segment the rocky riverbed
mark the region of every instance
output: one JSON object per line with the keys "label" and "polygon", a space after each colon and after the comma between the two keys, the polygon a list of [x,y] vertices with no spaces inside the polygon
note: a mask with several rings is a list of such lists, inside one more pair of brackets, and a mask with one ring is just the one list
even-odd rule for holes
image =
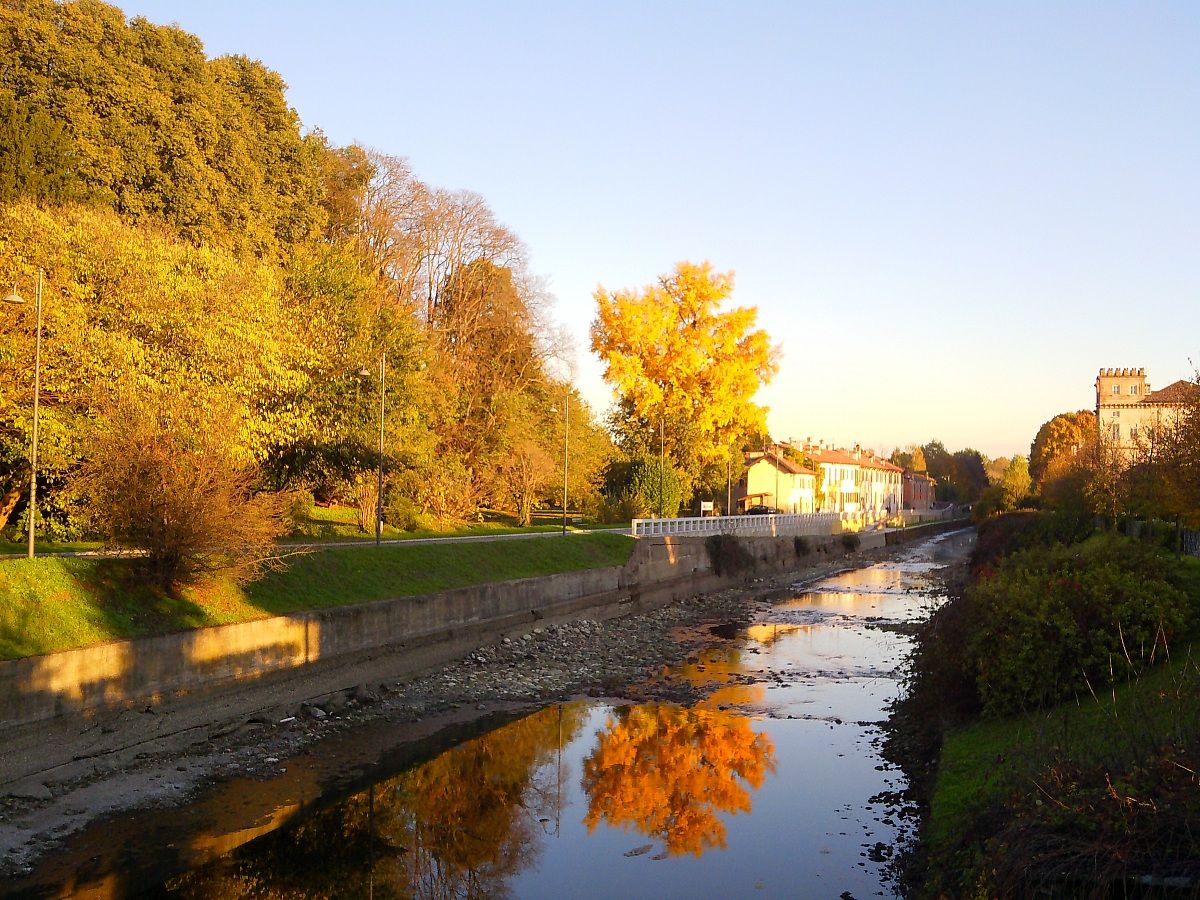
{"label": "rocky riverbed", "polygon": [[408,725],[414,738],[434,733],[440,728],[497,712],[516,710],[551,700],[587,696],[626,700],[660,699],[686,703],[698,699],[712,687],[658,677],[665,667],[688,660],[720,634],[749,622],[772,605],[772,599],[795,584],[890,558],[900,547],[830,558],[780,577],[753,580],[742,587],[686,600],[651,612],[602,621],[583,620],[561,625],[538,625],[473,651],[458,661],[404,682],[366,683],[291,707],[211,727],[183,752],[142,752],[115,771],[98,765],[92,772],[62,781],[25,785],[0,800],[0,879],[26,874],[38,859],[96,819],[137,807],[174,807],[185,803],[200,789],[223,777],[268,777],[286,769],[289,758],[305,752],[320,754],[322,742],[349,738],[379,724]]}

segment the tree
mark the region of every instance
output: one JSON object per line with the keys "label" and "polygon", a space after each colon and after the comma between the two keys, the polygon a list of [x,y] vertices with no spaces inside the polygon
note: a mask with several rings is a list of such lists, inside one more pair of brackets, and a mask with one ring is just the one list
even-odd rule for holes
{"label": "tree", "polygon": [[114,547],[145,551],[135,564],[150,581],[164,588],[224,569],[242,581],[253,577],[271,556],[274,539],[284,530],[284,497],[254,492],[254,466],[239,455],[230,438],[237,430],[236,411],[202,404],[178,392],[144,384],[124,387],[92,433],[88,451],[73,484],[90,514],[91,526]]}
{"label": "tree", "polygon": [[[11,185],[19,197],[71,197],[116,210],[128,221],[165,221],[188,240],[272,256],[293,243],[322,233],[325,215],[321,205],[323,137],[301,135],[298,114],[287,105],[283,78],[257,61],[239,55],[207,60],[201,40],[175,26],[157,26],[140,17],[129,21],[119,8],[100,2],[59,2],[29,0],[4,6],[0,53],[7,62],[0,72],[0,89],[15,100],[9,119],[37,129],[24,140],[0,140],[0,174],[17,174]],[[71,123],[69,140],[46,123]]]}
{"label": "tree", "polygon": [[920,445],[912,445],[904,449],[898,447],[893,450],[889,461],[902,468],[915,472],[926,472],[926,464],[924,451]]}
{"label": "tree", "polygon": [[983,457],[978,451],[968,448],[953,453],[953,472],[952,479],[960,501],[970,503],[978,499],[989,484]]}
{"label": "tree", "polygon": [[583,762],[582,783],[588,795],[588,808],[584,820],[590,832],[602,822],[661,840],[667,855],[691,854],[699,857],[710,848],[726,846],[725,827],[720,816],[751,811],[751,795],[775,767],[774,748],[767,734],[753,732],[749,719],[718,710],[676,707],[660,703],[615,709],[591,754]]}
{"label": "tree", "polygon": [[731,448],[738,447],[749,434],[765,430],[766,409],[754,403],[752,397],[777,371],[778,349],[771,345],[767,332],[754,328],[757,312],[753,307],[720,308],[733,292],[733,274],[714,273],[710,264],[683,263],[649,287],[610,293],[601,287],[595,295],[599,312],[591,327],[591,347],[605,364],[605,377],[619,397],[619,409],[613,420],[620,443],[629,455],[657,452],[661,424],[668,456],[683,478],[685,501],[706,468],[720,469],[720,481],[724,480],[724,462]]}
{"label": "tree", "polygon": [[[21,261],[36,260],[45,270],[42,376],[43,403],[39,439],[40,476],[59,485],[79,460],[87,422],[104,412],[104,391],[123,378],[184,392],[198,404],[238,409],[237,427],[229,434],[241,459],[260,462],[280,447],[315,438],[324,424],[305,400],[313,375],[326,369],[331,347],[311,307],[294,306],[276,266],[246,261],[223,249],[195,247],[157,226],[124,224],[113,211],[72,205],[50,210],[25,201],[0,208],[0,283],[28,283],[30,272]],[[0,318],[0,434],[0,465],[10,474],[23,465],[29,441],[34,327],[32,304]],[[45,494],[53,513],[59,491]]]}
{"label": "tree", "polygon": [[1018,508],[1029,493],[1031,486],[1031,479],[1029,474],[1027,461],[1024,456],[1018,454],[1013,456],[1006,469],[1000,483],[1003,508],[1009,510]]}
{"label": "tree", "polygon": [[[1084,447],[1094,443],[1097,426],[1094,412],[1087,410],[1056,415],[1040,427],[1031,445],[1028,464],[1030,475],[1036,489],[1040,490],[1047,470],[1055,460],[1074,456]],[[1060,464],[1057,469],[1064,469]]]}

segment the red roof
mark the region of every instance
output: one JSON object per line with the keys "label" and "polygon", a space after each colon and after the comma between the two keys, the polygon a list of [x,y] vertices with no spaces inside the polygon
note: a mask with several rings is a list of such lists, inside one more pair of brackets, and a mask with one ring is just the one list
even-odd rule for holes
{"label": "red roof", "polygon": [[1143,402],[1182,405],[1192,400],[1200,389],[1197,384],[1183,380],[1179,380],[1159,390],[1152,391],[1150,395],[1144,398]]}
{"label": "red roof", "polygon": [[764,459],[772,463],[782,471],[795,475],[815,475],[813,471],[795,461],[774,452],[765,453],[759,452],[746,453],[746,465],[751,466]]}

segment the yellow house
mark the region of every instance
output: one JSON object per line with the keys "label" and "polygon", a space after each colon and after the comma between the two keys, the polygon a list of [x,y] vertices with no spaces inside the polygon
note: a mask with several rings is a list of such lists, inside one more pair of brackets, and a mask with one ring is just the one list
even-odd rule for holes
{"label": "yellow house", "polygon": [[745,512],[754,507],[772,507],[786,513],[813,513],[816,509],[816,472],[774,450],[764,452],[754,452],[745,454],[745,467],[734,494],[734,508],[739,512]]}

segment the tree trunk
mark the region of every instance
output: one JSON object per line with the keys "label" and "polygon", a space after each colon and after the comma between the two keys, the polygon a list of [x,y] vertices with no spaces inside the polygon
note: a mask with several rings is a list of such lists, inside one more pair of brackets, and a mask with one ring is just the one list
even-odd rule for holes
{"label": "tree trunk", "polygon": [[18,480],[9,486],[3,495],[0,499],[0,529],[3,529],[7,524],[23,492],[20,480]]}

